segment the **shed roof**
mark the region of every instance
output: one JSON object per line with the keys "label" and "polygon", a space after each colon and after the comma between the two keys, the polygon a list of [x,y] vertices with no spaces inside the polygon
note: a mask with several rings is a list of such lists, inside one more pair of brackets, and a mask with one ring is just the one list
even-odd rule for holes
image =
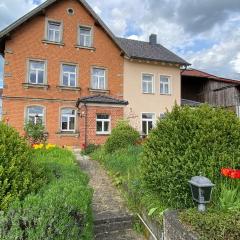
{"label": "shed roof", "polygon": [[118,105],[128,105],[128,101],[127,101],[120,99],[105,95],[104,95],[98,94],[100,95],[93,95],[85,97],[79,98],[77,102],[77,108],[80,104],[81,103],[85,104],[90,103],[101,104]]}
{"label": "shed roof", "polygon": [[160,44],[151,44],[148,42],[134,40],[123,38],[116,38],[119,44],[127,55],[131,58],[142,59],[152,61],[159,61],[171,63],[175,63],[183,65],[190,65],[189,63],[166,48]]}
{"label": "shed roof", "polygon": [[190,77],[194,77],[210,79],[212,80],[219,81],[227,83],[231,83],[233,84],[240,85],[240,80],[237,80],[225,78],[219,77],[205,72],[195,69],[185,69],[187,70],[182,70],[181,75],[183,76]]}

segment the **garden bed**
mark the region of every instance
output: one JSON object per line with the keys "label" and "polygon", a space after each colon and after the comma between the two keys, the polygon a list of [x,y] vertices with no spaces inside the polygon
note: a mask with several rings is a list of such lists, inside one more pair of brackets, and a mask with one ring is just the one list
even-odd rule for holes
{"label": "garden bed", "polygon": [[37,161],[39,166],[43,168],[47,178],[47,184],[41,187],[38,192],[27,195],[23,200],[17,200],[12,203],[7,211],[1,213],[0,228],[0,238],[4,240],[15,239],[27,239],[31,240],[48,239],[57,239],[61,240],[70,239],[92,240],[92,216],[91,207],[92,191],[88,186],[88,179],[86,175],[81,172],[75,161],[74,155],[69,151],[53,147],[48,149],[42,149],[34,150],[34,161]]}

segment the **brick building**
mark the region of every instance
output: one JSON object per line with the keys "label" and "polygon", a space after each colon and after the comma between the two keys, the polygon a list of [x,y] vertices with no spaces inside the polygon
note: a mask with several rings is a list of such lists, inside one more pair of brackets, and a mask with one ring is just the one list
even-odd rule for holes
{"label": "brick building", "polygon": [[83,144],[94,143],[99,144],[103,143],[118,119],[123,117],[123,108],[129,103],[123,100],[123,76],[124,52],[119,46],[114,36],[111,32],[85,1],[71,0],[49,0],[44,3],[5,29],[0,34],[0,52],[5,60],[3,102],[4,116],[9,119],[9,124],[23,134],[24,124],[28,121],[42,121],[49,136],[49,142],[61,145],[83,146]]}

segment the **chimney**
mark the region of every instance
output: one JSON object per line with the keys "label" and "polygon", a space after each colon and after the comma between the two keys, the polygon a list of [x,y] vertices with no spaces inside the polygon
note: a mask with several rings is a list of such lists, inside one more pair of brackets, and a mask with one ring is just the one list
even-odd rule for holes
{"label": "chimney", "polygon": [[151,34],[149,38],[149,42],[152,46],[153,45],[157,44],[157,34]]}

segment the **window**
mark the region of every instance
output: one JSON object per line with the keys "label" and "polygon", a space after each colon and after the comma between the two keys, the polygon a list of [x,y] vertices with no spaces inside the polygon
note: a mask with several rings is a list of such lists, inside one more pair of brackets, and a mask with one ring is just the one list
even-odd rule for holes
{"label": "window", "polygon": [[31,122],[35,124],[40,123],[40,124],[44,124],[44,108],[40,106],[29,106],[31,107],[27,107],[27,122]]}
{"label": "window", "polygon": [[91,27],[88,27],[80,26],[79,31],[79,45],[85,47],[92,47],[92,31]]}
{"label": "window", "polygon": [[62,109],[61,112],[61,131],[70,132],[74,132],[75,130],[76,113],[77,112],[73,109],[67,108],[66,109]]}
{"label": "window", "polygon": [[166,95],[171,94],[170,83],[170,77],[166,76],[160,76],[160,94],[162,94]]}
{"label": "window", "polygon": [[76,87],[77,85],[77,67],[73,65],[63,64],[62,65],[62,75],[61,79],[62,83],[61,81],[62,86],[72,87]]}
{"label": "window", "polygon": [[60,43],[61,42],[62,24],[60,22],[48,21],[47,38],[48,41]]}
{"label": "window", "polygon": [[93,68],[92,73],[92,88],[95,89],[104,89],[102,90],[106,89],[106,70],[101,68]]}
{"label": "window", "polygon": [[97,134],[109,134],[110,132],[110,116],[106,114],[97,114],[96,124]]}
{"label": "window", "polygon": [[151,129],[154,127],[155,115],[154,113],[143,113],[142,116],[142,132],[144,135],[148,135]]}
{"label": "window", "polygon": [[154,83],[154,76],[150,74],[143,74],[142,77],[142,92],[145,93],[153,93],[154,91],[153,85]]}
{"label": "window", "polygon": [[29,73],[28,82],[32,84],[44,84],[45,80],[45,73],[46,65],[44,61],[36,61],[30,60],[29,63]]}

